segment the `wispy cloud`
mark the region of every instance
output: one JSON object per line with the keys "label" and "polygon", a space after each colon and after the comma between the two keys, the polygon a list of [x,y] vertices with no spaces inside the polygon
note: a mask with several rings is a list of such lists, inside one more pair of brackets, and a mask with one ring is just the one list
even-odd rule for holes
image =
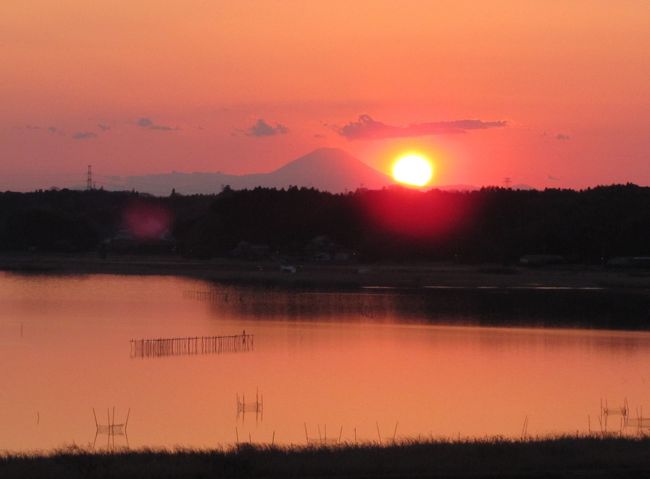
{"label": "wispy cloud", "polygon": [[562,141],[566,141],[570,140],[570,136],[565,134],[558,133],[555,137],[556,140]]}
{"label": "wispy cloud", "polygon": [[101,123],[100,123],[96,125],[101,131],[105,132],[111,130],[111,126],[107,124]]}
{"label": "wispy cloud", "polygon": [[507,126],[507,121],[486,121],[474,119],[417,123],[410,124],[406,126],[399,126],[389,125],[375,120],[368,115],[361,115],[357,121],[351,122],[342,127],[337,129],[339,134],[349,139],[382,139],[427,136],[432,135],[464,133],[468,130],[478,130],[494,128],[499,128]]}
{"label": "wispy cloud", "polygon": [[48,132],[53,135],[56,135],[64,137],[66,136],[66,132],[60,128],[59,127],[51,126],[47,128],[47,130]]}
{"label": "wispy cloud", "polygon": [[65,136],[65,132],[59,128],[54,126],[44,127],[39,126],[31,124],[26,125],[21,127],[16,127],[17,129],[21,129],[35,131],[43,131],[53,135]]}
{"label": "wispy cloud", "polygon": [[72,137],[75,140],[86,140],[93,139],[97,137],[97,134],[92,132],[86,131],[80,131],[73,134]]}
{"label": "wispy cloud", "polygon": [[146,129],[164,131],[172,131],[179,130],[179,128],[155,123],[153,120],[147,117],[142,117],[137,120],[136,124],[141,127]]}
{"label": "wispy cloud", "polygon": [[259,137],[263,137],[272,136],[280,134],[285,134],[289,131],[287,127],[279,123],[274,126],[268,123],[263,119],[259,118],[257,122],[247,129],[244,133],[248,136]]}

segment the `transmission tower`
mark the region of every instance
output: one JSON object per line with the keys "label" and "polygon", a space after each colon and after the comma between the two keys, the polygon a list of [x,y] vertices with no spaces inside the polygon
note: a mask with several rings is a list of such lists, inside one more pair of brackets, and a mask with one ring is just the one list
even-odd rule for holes
{"label": "transmission tower", "polygon": [[87,172],[87,177],[86,190],[91,190],[93,189],[92,172],[92,165],[88,165]]}

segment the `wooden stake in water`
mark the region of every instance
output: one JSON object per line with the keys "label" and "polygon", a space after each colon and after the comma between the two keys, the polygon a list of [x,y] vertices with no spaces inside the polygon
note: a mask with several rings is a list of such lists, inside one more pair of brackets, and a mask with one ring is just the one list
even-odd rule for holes
{"label": "wooden stake in water", "polygon": [[523,423],[521,437],[522,441],[526,437],[527,433],[528,420],[528,416],[526,416]]}

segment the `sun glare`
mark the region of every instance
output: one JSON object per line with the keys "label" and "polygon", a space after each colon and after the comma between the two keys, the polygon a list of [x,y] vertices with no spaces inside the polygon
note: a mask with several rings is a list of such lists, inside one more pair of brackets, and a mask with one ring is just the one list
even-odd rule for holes
{"label": "sun glare", "polygon": [[411,186],[420,187],[427,185],[431,180],[433,176],[433,166],[431,161],[422,155],[410,153],[397,159],[393,166],[392,171],[393,178],[398,182]]}

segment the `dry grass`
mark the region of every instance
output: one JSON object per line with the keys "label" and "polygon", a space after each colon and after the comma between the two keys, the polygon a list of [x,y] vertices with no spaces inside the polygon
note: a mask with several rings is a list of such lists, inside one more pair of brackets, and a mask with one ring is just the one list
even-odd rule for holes
{"label": "dry grass", "polygon": [[198,478],[239,477],[291,478],[354,477],[362,478],[427,477],[479,478],[548,477],[568,478],[573,477],[641,477],[650,475],[650,439],[642,438],[563,437],[523,440],[497,439],[446,441],[407,441],[382,447],[372,444],[346,444],[334,447],[272,447],[243,445],[230,449],[204,450],[147,450],[99,453],[73,447],[55,451],[46,455],[5,455],[0,460],[0,475],[3,479],[22,478]]}

